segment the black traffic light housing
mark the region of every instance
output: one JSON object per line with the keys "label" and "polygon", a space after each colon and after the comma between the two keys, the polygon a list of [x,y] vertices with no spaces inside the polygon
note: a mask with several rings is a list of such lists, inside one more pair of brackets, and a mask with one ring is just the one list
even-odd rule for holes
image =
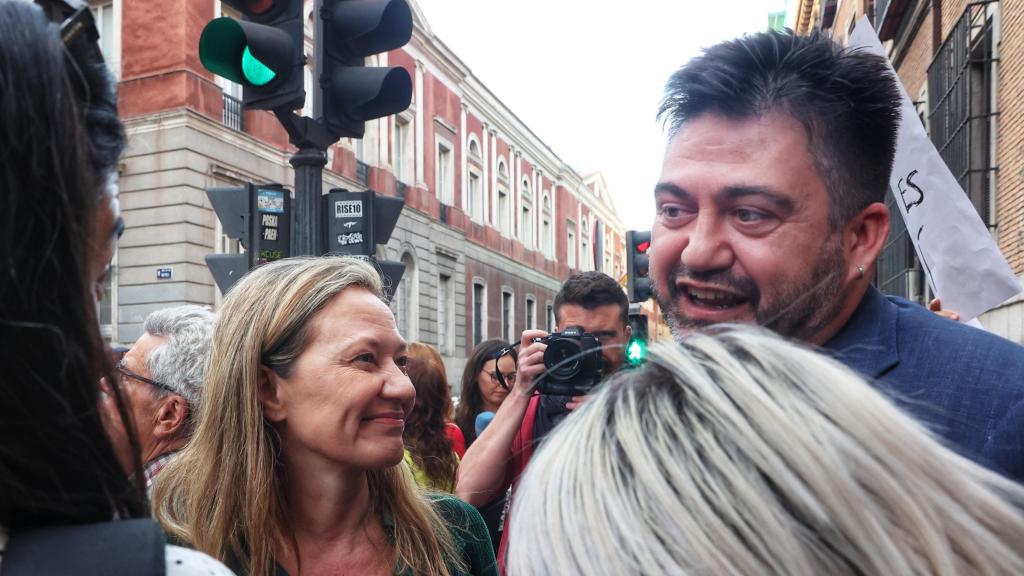
{"label": "black traffic light housing", "polygon": [[292,215],[290,193],[278,184],[259,185],[248,183],[237,187],[220,187],[207,189],[207,195],[222,225],[223,233],[231,238],[237,238],[247,252],[240,254],[210,254],[205,257],[209,269],[222,293],[226,293],[241,276],[258,265],[290,256]]}
{"label": "black traffic light housing", "polygon": [[387,243],[396,225],[405,203],[401,198],[381,195],[371,190],[354,192],[343,189],[333,189],[324,197],[324,236],[321,243],[321,253],[358,256],[365,257],[373,261],[380,270],[385,282],[385,290],[389,299],[403,276],[405,266],[401,262],[387,261],[376,261],[375,254],[377,245]]}
{"label": "black traffic light housing", "polygon": [[303,0],[221,0],[240,12],[243,20],[221,17],[210,21],[203,30],[199,44],[199,59],[208,70],[243,86],[243,103],[247,108],[268,110],[279,109],[294,110],[303,107],[305,100],[304,77],[305,56],[304,50]]}
{"label": "black traffic light housing", "polygon": [[410,40],[413,28],[412,12],[406,0],[323,0],[317,19],[314,56],[319,74],[314,101],[314,119],[322,122],[331,133],[338,137],[362,138],[366,121],[397,113],[409,107],[412,95],[412,79],[403,67],[365,67],[365,57],[401,47]]}
{"label": "black traffic light housing", "polygon": [[649,276],[649,258],[647,253],[651,243],[651,232],[629,230],[626,234],[627,272],[627,291],[630,302],[642,302],[648,300],[652,295],[652,285]]}

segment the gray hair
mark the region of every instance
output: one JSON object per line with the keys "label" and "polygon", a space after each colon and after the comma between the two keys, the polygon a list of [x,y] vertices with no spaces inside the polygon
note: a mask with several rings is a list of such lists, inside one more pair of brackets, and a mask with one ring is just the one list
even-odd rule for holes
{"label": "gray hair", "polygon": [[156,311],[148,315],[144,324],[144,331],[151,335],[164,338],[164,342],[150,352],[147,362],[151,378],[170,387],[190,404],[190,415],[197,415],[201,399],[201,388],[210,351],[211,338],[215,316],[208,308],[194,305],[185,305]]}
{"label": "gray hair", "polygon": [[946,449],[933,436],[843,364],[757,329],[732,329],[691,336],[678,345],[651,347],[651,365],[609,381],[547,439],[527,468],[513,505],[507,562],[509,575],[560,574],[616,575],[637,574],[1003,574],[1024,573],[1024,521],[1018,507],[1024,504],[1024,488]]}

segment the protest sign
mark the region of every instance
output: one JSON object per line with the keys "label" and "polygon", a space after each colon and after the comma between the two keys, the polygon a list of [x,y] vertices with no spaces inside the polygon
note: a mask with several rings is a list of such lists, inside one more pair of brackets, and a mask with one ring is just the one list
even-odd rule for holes
{"label": "protest sign", "polygon": [[[903,85],[898,83],[902,98],[900,127],[898,133],[896,154],[890,185],[897,206],[934,293],[941,298],[944,308],[958,313],[964,323],[1020,293],[1021,286],[971,202],[929,138]],[[869,20],[865,16],[858,23],[849,39],[849,47],[862,49],[886,58],[885,52]],[[890,63],[890,72],[896,76]]]}

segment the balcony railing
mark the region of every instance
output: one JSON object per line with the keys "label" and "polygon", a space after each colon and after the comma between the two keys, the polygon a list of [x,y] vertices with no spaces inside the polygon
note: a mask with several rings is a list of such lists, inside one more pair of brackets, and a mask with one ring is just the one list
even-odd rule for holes
{"label": "balcony railing", "polygon": [[244,131],[244,123],[243,106],[242,101],[225,93],[223,96],[223,123],[230,128],[239,131]]}

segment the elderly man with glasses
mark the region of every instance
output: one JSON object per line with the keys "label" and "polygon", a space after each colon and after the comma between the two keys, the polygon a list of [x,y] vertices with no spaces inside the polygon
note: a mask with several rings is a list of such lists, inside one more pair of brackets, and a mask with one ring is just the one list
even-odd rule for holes
{"label": "elderly man with glasses", "polygon": [[198,412],[203,378],[209,352],[214,314],[202,306],[187,305],[153,312],[145,320],[144,333],[126,353],[115,368],[121,390],[128,402],[138,445],[135,451],[129,443],[123,422],[118,417],[116,408],[105,393],[102,404],[107,417],[109,435],[113,438],[119,460],[126,470],[136,469],[131,463],[138,457],[143,465],[147,490],[151,487],[154,478],[164,466],[187,442],[193,430],[194,416]]}

